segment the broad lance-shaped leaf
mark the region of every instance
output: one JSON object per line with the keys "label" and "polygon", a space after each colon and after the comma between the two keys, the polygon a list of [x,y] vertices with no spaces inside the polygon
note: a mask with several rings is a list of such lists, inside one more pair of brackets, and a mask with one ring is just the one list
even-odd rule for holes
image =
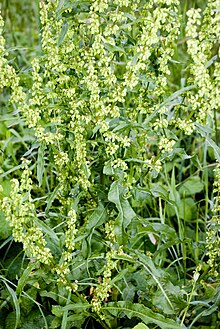
{"label": "broad lance-shaped leaf", "polygon": [[95,227],[97,227],[101,225],[106,221],[107,217],[107,213],[106,208],[102,205],[104,204],[100,204],[98,208],[92,213],[88,220],[88,225],[87,223],[86,228],[87,230],[91,230]]}
{"label": "broad lance-shaped leaf", "polygon": [[158,326],[162,329],[176,329],[187,328],[184,326],[182,326],[173,320],[166,318],[162,315],[154,312],[150,309],[141,304],[130,303],[130,302],[119,301],[119,302],[112,303],[108,303],[107,306],[101,308],[101,310],[104,314],[106,311],[109,313],[114,317],[116,317],[120,318],[122,311],[130,320],[130,318],[135,317],[140,319],[146,324],[152,323]]}
{"label": "broad lance-shaped leaf", "polygon": [[125,228],[129,225],[131,221],[136,215],[132,208],[131,207],[128,200],[124,197],[125,193],[127,192],[127,188],[122,186],[119,181],[114,181],[116,182],[113,182],[110,188],[110,190],[108,194],[108,200],[114,203],[116,206],[118,210],[121,217],[123,217],[123,224]]}
{"label": "broad lance-shaped leaf", "polygon": [[122,186],[119,181],[114,181],[116,182],[113,182],[110,188],[108,195],[108,200],[116,205],[117,208],[119,213],[117,219],[116,217],[115,226],[115,231],[117,239],[120,244],[125,243],[126,238],[125,229],[130,223],[131,221],[136,215],[132,208],[131,207],[128,200],[124,198],[124,194],[127,192],[127,188]]}

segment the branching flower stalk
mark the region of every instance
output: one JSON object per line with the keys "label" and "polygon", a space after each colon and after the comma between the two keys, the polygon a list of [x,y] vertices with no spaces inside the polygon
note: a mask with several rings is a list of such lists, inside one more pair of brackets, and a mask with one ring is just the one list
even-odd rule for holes
{"label": "branching flower stalk", "polygon": [[209,258],[208,263],[216,277],[219,275],[219,271],[220,249],[220,235],[219,231],[220,219],[220,167],[218,164],[215,170],[215,171],[214,191],[213,189],[213,191],[215,195],[214,202],[214,206],[212,210],[213,215],[210,222],[208,227],[206,239],[206,243],[208,251],[207,253]]}
{"label": "branching flower stalk", "polygon": [[208,117],[213,116],[213,110],[218,108],[219,104],[219,80],[214,77],[219,74],[219,63],[214,61],[214,74],[211,73],[210,66],[212,64],[213,56],[212,52],[216,44],[219,40],[220,24],[219,25],[220,18],[220,14],[218,9],[220,5],[220,1],[218,0],[214,1],[210,0],[207,5],[203,13],[201,13],[201,9],[194,9],[192,8],[187,12],[188,20],[186,28],[186,32],[188,52],[193,61],[190,67],[190,71],[193,76],[191,80],[197,85],[196,94],[190,93],[188,101],[196,117],[196,122],[203,124],[207,124]]}
{"label": "branching flower stalk", "polygon": [[35,220],[37,216],[33,200],[31,196],[31,192],[33,185],[33,183],[30,177],[29,162],[28,160],[23,160],[22,168],[23,168],[22,174],[20,182],[16,179],[13,179],[12,184],[12,189],[10,197],[5,197],[3,200],[2,208],[9,222],[12,229],[14,240],[23,244],[24,251],[27,253],[27,256],[36,260],[43,264],[48,265],[52,265],[54,261],[50,249],[46,247],[46,243],[47,244],[42,231],[38,226]]}
{"label": "branching flower stalk", "polygon": [[105,316],[100,312],[103,302],[108,300],[108,298],[110,295],[111,290],[112,286],[111,279],[112,274],[112,270],[116,268],[116,262],[114,259],[116,254],[117,254],[115,250],[112,250],[106,253],[106,263],[103,269],[102,277],[102,281],[95,290],[95,292],[92,301],[92,307],[93,311],[97,313],[102,320],[104,320]]}

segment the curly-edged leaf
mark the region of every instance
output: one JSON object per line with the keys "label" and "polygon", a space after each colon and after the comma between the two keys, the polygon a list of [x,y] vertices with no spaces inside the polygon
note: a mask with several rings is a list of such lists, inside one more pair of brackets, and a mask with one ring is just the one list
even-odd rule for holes
{"label": "curly-edged leaf", "polygon": [[115,231],[119,244],[125,243],[126,237],[125,228],[129,225],[131,221],[136,215],[131,206],[129,202],[124,196],[127,191],[126,187],[122,186],[119,181],[116,181],[112,183],[108,195],[109,202],[110,201],[115,204],[119,212],[115,222]]}
{"label": "curly-edged leaf", "polygon": [[114,317],[120,318],[124,313],[130,320],[133,316],[140,319],[146,324],[152,323],[158,326],[163,329],[178,329],[185,328],[173,320],[166,318],[162,315],[158,313],[154,312],[150,309],[141,304],[129,303],[131,302],[118,301],[120,302],[113,303],[109,303],[105,306],[101,308],[101,311],[105,313],[108,312]]}

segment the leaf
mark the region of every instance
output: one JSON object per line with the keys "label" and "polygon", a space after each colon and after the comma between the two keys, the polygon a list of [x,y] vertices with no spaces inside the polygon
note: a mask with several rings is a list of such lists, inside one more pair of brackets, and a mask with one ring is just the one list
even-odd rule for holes
{"label": "leaf", "polygon": [[134,328],[133,326],[133,329],[149,329],[149,327],[142,323],[137,324]]}
{"label": "leaf", "polygon": [[57,194],[60,187],[60,184],[58,184],[55,188],[51,194],[50,192],[50,194],[47,201],[47,205],[45,211],[46,215],[48,215],[48,213],[53,202],[56,197]]}
{"label": "leaf", "polygon": [[58,41],[58,46],[60,46],[64,39],[68,31],[69,27],[68,23],[69,22],[65,21],[62,26]]}
{"label": "leaf", "polygon": [[23,295],[20,297],[20,301],[22,306],[22,311],[26,313],[27,314],[29,314],[34,307],[35,307],[35,303],[38,292],[38,289],[34,287],[30,287],[25,293],[25,295]]}
{"label": "leaf", "polygon": [[[11,296],[14,306],[15,310],[15,315],[14,317],[14,312],[9,314],[13,314],[13,316],[15,319],[13,325],[14,323],[14,327],[15,329],[19,326],[20,320],[20,306],[18,301],[17,296],[14,290],[9,286],[7,282],[3,279],[3,281],[8,291]],[[9,328],[13,328],[13,326],[12,326]]]}
{"label": "leaf", "polygon": [[184,198],[183,200],[182,198],[179,204],[178,203],[179,217],[187,221],[190,221],[195,216],[197,208],[196,209],[196,205],[193,199],[191,198]]}
{"label": "leaf", "polygon": [[155,183],[157,184],[152,184],[153,187],[150,190],[151,194],[155,197],[160,197],[161,199],[166,201],[167,203],[172,204],[173,204],[173,201],[169,199],[169,192],[167,188],[165,187],[160,183]]}
{"label": "leaf", "polygon": [[58,6],[56,10],[56,14],[63,8],[66,1],[64,0],[60,0],[58,4]]}
{"label": "leaf", "polygon": [[201,135],[201,136],[205,138],[205,143],[212,148],[215,154],[215,156],[218,162],[220,163],[220,149],[218,145],[209,137],[209,133],[210,134],[213,132],[211,128],[206,125],[207,126],[203,126],[197,123],[196,124],[197,130],[198,130]]}
{"label": "leaf", "polygon": [[21,294],[22,293],[25,286],[27,282],[27,278],[28,279],[30,274],[35,267],[35,264],[31,264],[31,262],[24,271],[18,281],[17,288],[16,287],[16,292],[17,294]]}
{"label": "leaf", "polygon": [[107,213],[106,208],[102,205],[104,204],[100,204],[98,208],[92,213],[88,220],[88,224],[86,226],[86,230],[91,230],[95,227],[97,227],[101,225],[106,221],[107,217]]}
{"label": "leaf", "polygon": [[57,236],[55,232],[44,222],[35,217],[34,219],[35,223],[39,226],[46,235],[47,246],[51,251],[51,252],[57,256],[60,254],[61,254],[60,245],[60,241]]}
{"label": "leaf", "polygon": [[184,300],[185,291],[181,290],[179,286],[177,286],[173,285],[170,281],[165,284],[164,288],[169,297],[172,301],[173,305],[175,305],[175,309],[171,309],[170,305],[167,302],[163,294],[161,294],[160,290],[158,290],[154,293],[152,301],[155,306],[159,309],[163,311],[164,314],[174,314],[178,313],[175,311],[184,309],[187,305],[187,303],[185,299]]}
{"label": "leaf", "polygon": [[44,172],[44,168],[45,164],[44,158],[46,146],[47,145],[41,144],[38,150],[37,167],[37,179],[39,183],[39,186],[43,185],[42,184],[42,180]]}
{"label": "leaf", "polygon": [[180,189],[179,188],[179,193],[184,196],[188,196],[193,195],[202,191],[204,186],[204,185],[199,176],[194,176],[192,177],[191,177],[182,183]]}
{"label": "leaf", "polygon": [[104,166],[103,170],[103,174],[108,175],[114,175],[114,170],[112,166],[112,161],[107,161]]}
{"label": "leaf", "polygon": [[218,55],[214,55],[206,64],[205,67],[206,69],[210,67],[216,60],[218,57]]}
{"label": "leaf", "polygon": [[49,291],[49,292],[45,290],[41,291],[39,293],[41,297],[47,297],[52,299],[57,302],[58,298],[57,294],[55,292]]}
{"label": "leaf", "polygon": [[85,309],[91,308],[91,305],[88,303],[73,303],[68,305],[67,305],[63,307],[59,305],[52,305],[52,314],[60,318],[63,316],[64,312],[73,311],[75,311],[75,313],[81,313],[85,311],[87,310]]}
{"label": "leaf", "polygon": [[206,144],[211,147],[212,147],[213,151],[214,149],[215,156],[218,162],[220,163],[220,149],[215,142],[211,139],[207,137],[206,138]]}
{"label": "leaf", "polygon": [[124,198],[124,194],[127,192],[127,188],[122,186],[119,181],[114,181],[116,182],[113,182],[110,188],[108,195],[108,200],[115,204],[119,212],[118,216],[115,221],[115,231],[117,239],[119,244],[125,244],[126,242],[126,236],[127,236],[125,231],[126,227],[130,224],[131,221],[136,215],[132,208],[131,207],[128,200]]}
{"label": "leaf", "polygon": [[131,65],[134,66],[136,65],[138,58],[139,57],[141,53],[140,52],[136,54],[134,54],[136,55],[132,58]]}
{"label": "leaf", "polygon": [[11,235],[12,231],[8,221],[5,218],[5,216],[3,212],[0,212],[0,240],[2,239],[6,239]]}
{"label": "leaf", "polygon": [[12,328],[16,329],[17,328],[16,323],[16,317],[15,312],[12,312],[8,314],[6,318],[5,323],[4,329],[14,329]]}
{"label": "leaf", "polygon": [[105,49],[113,53],[114,52],[121,52],[125,53],[124,49],[120,47],[113,45],[109,43],[105,43],[104,45]]}
{"label": "leaf", "polygon": [[133,317],[136,317],[140,319],[146,324],[152,323],[159,326],[160,328],[165,329],[175,329],[186,328],[182,326],[181,326],[174,321],[170,319],[165,318],[164,316],[158,313],[154,312],[150,309],[141,304],[132,303],[128,302],[120,301],[116,303],[108,303],[107,306],[101,308],[101,311],[106,311],[113,315],[113,317],[120,317],[122,312],[130,319]]}
{"label": "leaf", "polygon": [[151,258],[143,254],[138,251],[134,252],[137,254],[140,261],[139,263],[144,267],[144,268],[151,276],[157,284],[161,291],[168,303],[171,308],[172,310],[173,308],[173,307],[172,303],[163,287],[162,280],[161,280],[164,274],[163,275],[162,270],[158,270],[155,266]]}
{"label": "leaf", "polygon": [[127,286],[125,288],[122,293],[122,297],[124,301],[133,301],[135,294],[136,289],[134,285],[133,285],[129,282]]}
{"label": "leaf", "polygon": [[31,155],[32,151],[39,148],[39,143],[36,143],[26,152],[25,153],[23,156],[23,157],[27,157],[27,156]]}
{"label": "leaf", "polygon": [[120,214],[123,218],[123,224],[125,228],[129,225],[131,221],[136,215],[132,208],[131,207],[129,202],[124,196],[127,191],[127,188],[122,186],[118,180],[114,182],[113,182],[110,188],[108,195],[108,200],[114,203],[116,206]]}

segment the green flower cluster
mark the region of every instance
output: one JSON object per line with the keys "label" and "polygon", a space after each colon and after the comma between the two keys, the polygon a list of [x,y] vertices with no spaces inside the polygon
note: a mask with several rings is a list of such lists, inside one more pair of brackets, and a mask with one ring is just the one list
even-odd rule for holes
{"label": "green flower cluster", "polygon": [[111,290],[112,286],[111,278],[112,274],[112,270],[116,268],[116,262],[114,258],[117,253],[113,250],[110,251],[106,253],[106,263],[103,269],[103,276],[102,281],[99,286],[95,289],[95,292],[92,301],[92,307],[94,311],[95,312],[99,314],[100,314],[100,318],[103,319],[105,318],[100,312],[102,306],[102,302],[107,300],[110,295]]}
{"label": "green flower cluster", "polygon": [[29,162],[28,160],[23,160],[22,166],[23,170],[20,182],[16,179],[12,179],[12,189],[10,197],[5,197],[3,200],[2,208],[12,228],[14,240],[23,243],[23,247],[28,256],[33,259],[38,261],[43,264],[47,265],[51,265],[53,262],[53,257],[51,253],[49,248],[46,247],[46,243],[47,244],[42,231],[38,226],[36,220],[37,216],[33,200],[31,195],[32,185],[33,183],[30,177]]}
{"label": "green flower cluster", "polygon": [[214,188],[213,192],[215,193],[215,197],[214,201],[215,201],[213,209],[212,208],[213,215],[209,225],[206,238],[206,242],[208,251],[207,253],[209,257],[208,263],[209,265],[212,269],[216,277],[217,276],[219,275],[219,271],[220,249],[220,236],[219,232],[220,218],[220,167],[218,164],[215,170],[215,177]]}
{"label": "green flower cluster", "polygon": [[[215,61],[217,57],[215,53],[215,48],[219,41],[220,23],[219,25],[220,15],[218,8],[220,7],[220,0],[213,1],[209,1],[203,13],[201,13],[201,9],[196,9],[192,8],[187,12],[188,20],[186,28],[186,32],[188,52],[192,59],[192,63],[190,67],[190,73],[192,74],[191,81],[196,84],[196,93],[189,93],[188,98],[189,105],[196,116],[196,121],[202,124],[206,124],[208,117],[213,115],[213,111],[218,109],[220,99],[219,96],[219,63]],[[214,61],[214,66],[211,70],[211,66]]]}

